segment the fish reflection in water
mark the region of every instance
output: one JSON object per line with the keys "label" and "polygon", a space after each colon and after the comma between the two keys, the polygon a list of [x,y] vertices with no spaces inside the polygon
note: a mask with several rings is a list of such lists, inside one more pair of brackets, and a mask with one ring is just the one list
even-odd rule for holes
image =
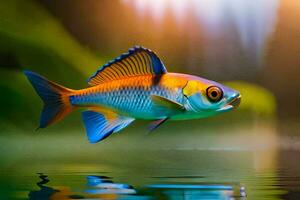
{"label": "fish reflection in water", "polygon": [[41,189],[38,191],[31,191],[28,196],[30,200],[39,200],[50,199],[51,196],[56,193],[60,191],[51,187],[45,186],[49,181],[49,180],[45,174],[39,173],[39,178],[41,179],[38,183],[37,181],[37,186]]}
{"label": "fish reflection in water", "polygon": [[227,185],[200,185],[178,184],[153,184],[155,185],[150,185],[147,187],[159,190],[161,190],[161,193],[170,198],[166,198],[169,199],[192,200],[200,199],[211,200],[222,200],[245,199],[246,195],[244,187],[240,187],[238,192],[234,190],[238,189],[233,186]]}
{"label": "fish reflection in water", "polygon": [[38,173],[41,180],[36,184],[40,189],[37,191],[30,191],[28,195],[30,200],[56,200],[79,199],[123,199],[138,199],[142,200],[155,199],[177,199],[182,200],[205,199],[223,200],[244,199],[246,195],[244,188],[235,185],[209,184],[153,184],[141,187],[139,192],[130,185],[123,183],[114,183],[109,176],[87,176],[87,188],[82,191],[75,190],[79,192],[72,191],[71,187],[67,186],[46,186],[49,182],[48,176],[42,173]]}
{"label": "fish reflection in water", "polygon": [[108,177],[100,176],[87,176],[88,184],[88,186],[92,186],[94,188],[92,189],[85,190],[86,193],[93,194],[136,194],[136,192],[133,188],[133,187],[127,184],[119,183],[113,183]]}
{"label": "fish reflection in water", "polygon": [[28,196],[30,200],[56,200],[79,199],[118,199],[118,194],[130,194],[135,193],[135,190],[130,186],[126,184],[116,184],[111,181],[109,177],[101,176],[87,176],[87,185],[93,187],[93,189],[89,189],[85,191],[81,192],[73,192],[70,187],[66,186],[62,187],[63,186],[54,186],[50,187],[45,185],[49,182],[48,176],[47,176],[39,172],[39,177],[41,180],[37,184],[40,189],[39,191],[31,191]]}

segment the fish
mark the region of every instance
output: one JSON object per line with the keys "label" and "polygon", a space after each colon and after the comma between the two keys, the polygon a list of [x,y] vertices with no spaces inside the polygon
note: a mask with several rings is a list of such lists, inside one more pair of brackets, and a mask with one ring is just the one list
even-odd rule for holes
{"label": "fish", "polygon": [[238,107],[241,100],[241,96],[239,92],[214,81],[192,75],[168,72],[165,66],[156,53],[149,49],[139,46],[135,46],[127,52],[103,65],[87,80],[89,87],[76,90],[67,88],[45,78],[37,73],[27,70],[24,73],[33,87],[44,103],[43,109],[41,113],[39,128],[44,128],[61,120],[70,113],[78,108],[84,108],[82,116],[88,139],[90,143],[96,143],[103,140],[112,134],[120,131],[128,126],[136,120],[151,120],[148,129],[151,132],[167,121],[172,120],[187,120],[204,118],[226,112]]}

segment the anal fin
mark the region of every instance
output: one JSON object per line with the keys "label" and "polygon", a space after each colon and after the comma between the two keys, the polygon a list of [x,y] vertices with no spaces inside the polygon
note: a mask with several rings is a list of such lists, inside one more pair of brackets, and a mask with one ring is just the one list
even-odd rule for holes
{"label": "anal fin", "polygon": [[104,139],[113,133],[117,132],[128,126],[128,125],[134,121],[134,119],[132,118],[121,116],[113,112],[109,112],[101,113],[96,111],[90,110],[82,112],[82,115],[86,130],[88,139],[92,143],[96,143]]}

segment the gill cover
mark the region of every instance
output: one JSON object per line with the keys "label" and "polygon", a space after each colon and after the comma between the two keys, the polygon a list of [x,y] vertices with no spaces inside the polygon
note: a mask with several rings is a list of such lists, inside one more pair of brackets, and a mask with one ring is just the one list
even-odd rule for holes
{"label": "gill cover", "polygon": [[199,112],[205,110],[212,109],[216,106],[214,105],[213,105],[207,100],[205,92],[208,85],[199,81],[193,80],[189,81],[188,81],[186,85],[183,89],[183,95],[185,96],[186,100],[186,109],[195,112]]}
{"label": "gill cover", "polygon": [[190,81],[188,81],[185,86],[184,85],[183,92],[184,96],[188,97],[198,92],[200,92],[200,88],[201,86],[200,82],[192,80]]}

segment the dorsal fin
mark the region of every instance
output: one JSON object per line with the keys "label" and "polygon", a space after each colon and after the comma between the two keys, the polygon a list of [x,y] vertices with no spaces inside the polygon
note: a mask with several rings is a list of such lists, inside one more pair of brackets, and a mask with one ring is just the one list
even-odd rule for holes
{"label": "dorsal fin", "polygon": [[108,81],[119,79],[126,77],[149,74],[161,75],[167,72],[166,68],[162,62],[154,52],[148,49],[141,47],[137,46],[128,50],[130,51],[126,53],[107,63],[100,68],[94,75],[89,78],[88,83],[93,86]]}

